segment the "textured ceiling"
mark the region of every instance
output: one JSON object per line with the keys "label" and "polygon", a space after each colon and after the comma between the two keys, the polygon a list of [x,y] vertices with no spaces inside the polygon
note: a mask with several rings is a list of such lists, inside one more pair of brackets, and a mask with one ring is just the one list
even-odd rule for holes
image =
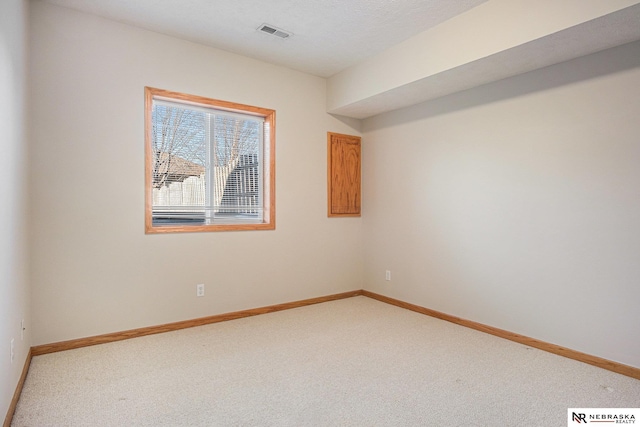
{"label": "textured ceiling", "polygon": [[[328,77],[400,42],[485,2],[485,0],[230,0],[44,0],[50,3],[98,15],[158,32],[197,42],[323,77]],[[256,31],[263,22],[293,33],[293,37],[282,39]]]}

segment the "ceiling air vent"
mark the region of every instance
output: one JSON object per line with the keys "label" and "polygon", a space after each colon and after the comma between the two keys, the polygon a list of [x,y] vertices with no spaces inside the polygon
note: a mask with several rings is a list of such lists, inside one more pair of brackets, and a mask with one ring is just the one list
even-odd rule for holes
{"label": "ceiling air vent", "polygon": [[290,37],[293,34],[291,33],[283,30],[271,25],[266,24],[262,24],[258,29],[258,31],[285,39]]}

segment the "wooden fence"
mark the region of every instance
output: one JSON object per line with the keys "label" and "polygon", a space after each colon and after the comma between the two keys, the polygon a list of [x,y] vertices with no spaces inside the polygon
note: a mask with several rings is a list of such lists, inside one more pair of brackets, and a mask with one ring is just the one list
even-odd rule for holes
{"label": "wooden fence", "polygon": [[[182,181],[173,182],[160,188],[153,188],[153,207],[186,206],[200,206],[204,207],[206,203],[206,178],[204,174],[199,176],[192,176],[188,177]],[[215,191],[215,198],[213,206],[220,206],[223,194],[227,180],[230,174],[236,166],[237,160],[228,165],[215,167],[213,168]]]}

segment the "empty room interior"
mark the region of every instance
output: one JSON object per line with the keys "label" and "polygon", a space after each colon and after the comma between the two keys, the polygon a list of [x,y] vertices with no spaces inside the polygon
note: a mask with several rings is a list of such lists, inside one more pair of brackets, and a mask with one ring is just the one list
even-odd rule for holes
{"label": "empty room interior", "polygon": [[[115,346],[169,339],[174,329],[193,335],[198,328],[233,328],[238,334],[209,329],[228,341],[227,352],[242,340],[269,348],[267,336],[288,333],[265,329],[296,314],[296,326],[322,325],[349,336],[328,338],[329,332],[291,330],[290,334],[319,352],[319,342],[352,344],[360,362],[337,363],[315,387],[342,388],[326,378],[361,378],[367,385],[352,385],[348,397],[324,415],[320,391],[311,411],[300,411],[284,396],[281,407],[272,402],[271,423],[234,411],[229,425],[418,425],[421,392],[430,397],[428,384],[411,392],[415,402],[403,401],[406,421],[366,418],[385,405],[356,406],[374,395],[388,403],[394,385],[376,393],[361,364],[382,360],[389,378],[429,369],[420,356],[448,339],[439,332],[431,336],[422,322],[440,322],[457,339],[473,343],[477,333],[505,351],[534,348],[536,360],[551,357],[590,376],[613,375],[625,386],[598,383],[606,395],[570,402],[577,407],[609,407],[614,396],[628,408],[640,408],[640,0],[405,0],[305,1],[2,0],[0,14],[0,409],[5,425],[64,425],[52,420],[39,424],[20,406],[38,361],[70,354],[98,355]],[[160,110],[202,113],[206,161],[184,160],[187,145],[171,154],[156,147]],[[171,185],[158,179],[161,159],[175,159],[165,172],[172,185],[207,180],[203,209],[177,207],[156,195]],[[218,145],[226,119],[245,125],[255,122],[256,155],[241,150],[223,168]],[[217,208],[230,198],[232,174],[256,170],[256,208]],[[355,163],[347,162],[347,193],[334,191],[332,149],[334,141],[358,142]],[[449,357],[479,372],[488,362],[461,349]],[[513,382],[536,382],[518,377],[532,362],[510,358],[503,372],[515,371]],[[388,325],[399,325],[392,345],[375,345],[389,315]],[[383,351],[408,345],[412,343],[400,370]],[[534,424],[537,415],[517,408],[518,416],[499,425]],[[498,404],[485,395],[477,416],[496,416]],[[235,393],[252,403],[256,388],[234,384]],[[465,396],[471,390],[460,373],[451,383]],[[348,193],[351,206],[333,211],[340,196]],[[265,332],[261,338],[244,335],[243,325]],[[211,183],[218,170],[226,170],[220,190]],[[467,425],[442,418],[422,425]],[[48,364],[48,377],[66,368],[59,362]],[[327,369],[326,364],[307,362],[307,372]],[[569,406],[563,402],[564,412],[551,414],[564,424]],[[428,377],[444,388],[437,368]],[[226,425],[213,414],[210,425]],[[153,425],[181,425],[161,419]]]}

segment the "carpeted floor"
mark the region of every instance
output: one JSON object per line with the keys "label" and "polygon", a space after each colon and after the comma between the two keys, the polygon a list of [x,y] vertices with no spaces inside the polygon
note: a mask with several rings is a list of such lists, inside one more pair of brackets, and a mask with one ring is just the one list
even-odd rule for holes
{"label": "carpeted floor", "polygon": [[18,426],[455,426],[567,426],[567,408],[612,407],[640,407],[640,381],[363,297],[355,297],[301,308],[124,341],[34,357],[12,424]]}

